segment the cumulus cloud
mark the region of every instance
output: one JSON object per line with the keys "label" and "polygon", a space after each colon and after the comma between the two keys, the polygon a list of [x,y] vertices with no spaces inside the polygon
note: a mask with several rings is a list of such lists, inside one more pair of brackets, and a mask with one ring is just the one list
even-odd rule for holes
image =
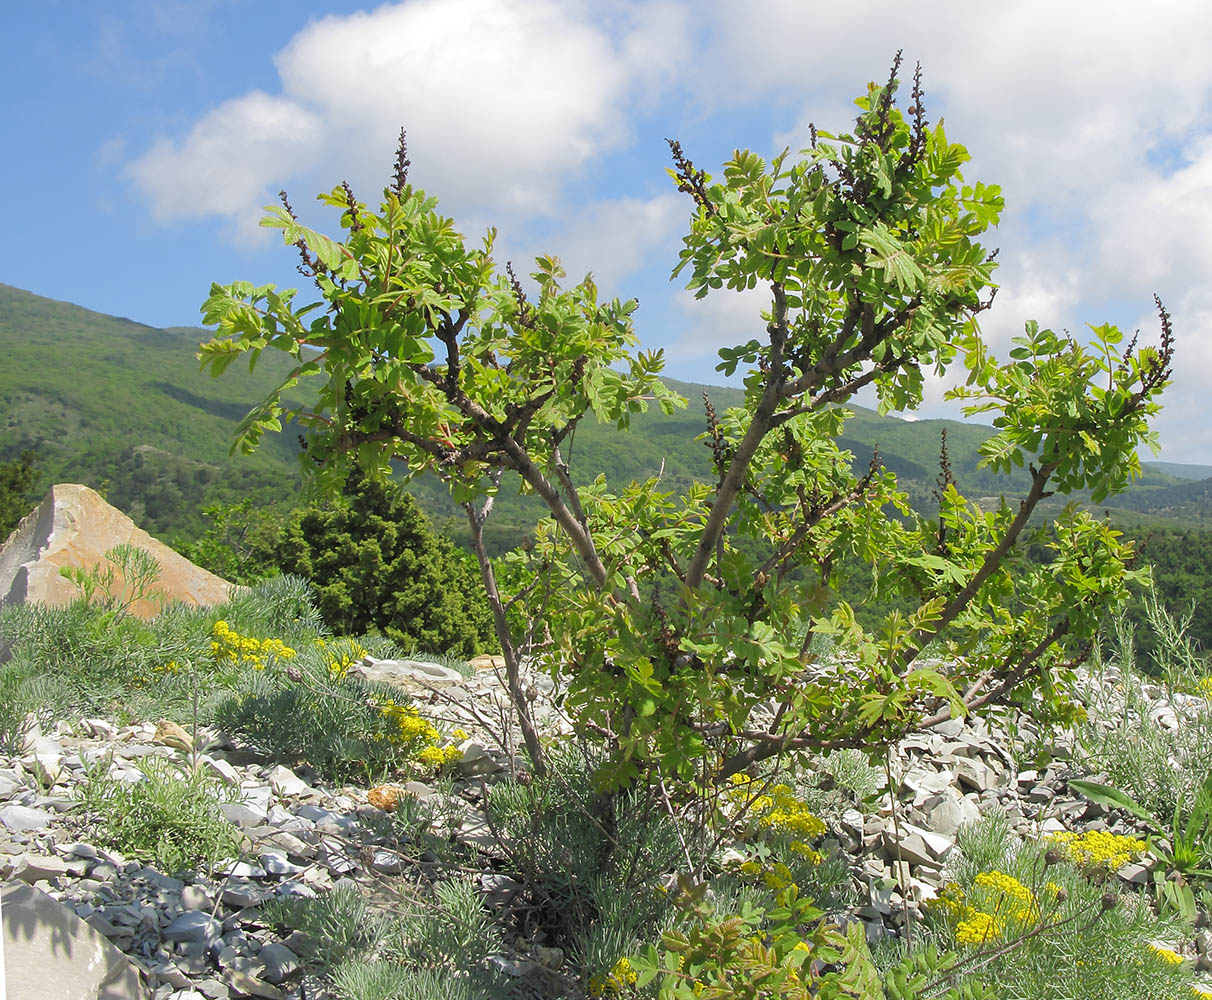
{"label": "cumulus cloud", "polygon": [[540,253],[558,256],[572,282],[591,273],[602,297],[631,297],[634,292],[626,286],[627,279],[642,271],[658,271],[663,275],[676,256],[687,212],[684,197],[674,192],[647,199],[627,197],[593,202],[571,212],[549,233],[523,250],[506,254],[527,266]]}
{"label": "cumulus cloud", "polygon": [[267,200],[272,179],[289,171],[293,163],[314,153],[324,137],[320,117],[289,100],[256,92],[224,103],[197,123],[181,145],[162,139],[130,165],[131,174],[148,197],[155,217],[163,221],[212,215],[236,217]]}
{"label": "cumulus cloud", "polygon": [[679,364],[693,364],[700,369],[706,361],[714,362],[720,348],[740,346],[753,339],[764,340],[766,323],[761,318],[762,311],[771,309],[771,296],[768,286],[760,284],[754,288],[738,292],[724,289],[713,292],[702,299],[695,299],[692,293],[684,290],[678,293],[674,303],[682,321],[682,328],[677,340],[666,351],[670,369]]}
{"label": "cumulus cloud", "polygon": [[[586,6],[546,0],[410,0],[364,13],[322,18],[299,31],[274,59],[281,82],[281,94],[251,93],[231,100],[206,114],[183,139],[163,139],[132,163],[131,173],[161,219],[218,215],[254,221],[265,198],[287,183],[328,188],[343,176],[369,201],[386,182],[399,126],[408,128],[414,182],[440,190],[445,201],[474,212],[478,205],[527,213],[554,212],[564,184],[589,160],[626,143],[631,136],[627,106],[628,99],[657,85],[677,62],[679,10],[674,4],[654,4],[640,16],[640,8],[622,3],[609,7],[608,26]],[[666,59],[657,63],[651,57],[658,34]]]}

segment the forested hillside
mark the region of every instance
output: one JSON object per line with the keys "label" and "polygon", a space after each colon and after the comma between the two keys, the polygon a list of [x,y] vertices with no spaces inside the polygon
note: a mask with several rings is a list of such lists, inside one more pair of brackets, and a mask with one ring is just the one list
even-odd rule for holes
{"label": "forested hillside", "polygon": [[[288,359],[266,354],[251,375],[245,368],[215,380],[201,373],[194,353],[209,332],[199,328],[154,329],[125,318],[107,316],[0,284],[0,463],[15,463],[24,452],[34,455],[33,476],[20,480],[24,495],[11,505],[31,507],[53,482],[81,482],[103,491],[108,500],[155,534],[181,544],[198,539],[209,525],[202,508],[252,498],[258,508],[285,511],[303,506],[296,434],[269,435],[254,456],[228,454],[236,424],[288,368]],[[1099,505],[1131,535],[1150,538],[1141,557],[1156,566],[1163,593],[1175,608],[1197,603],[1193,633],[1206,646],[1212,646],[1212,613],[1203,612],[1203,581],[1212,580],[1212,529],[1212,471],[1212,467],[1155,463],[1130,490]],[[680,492],[691,480],[711,478],[710,452],[698,438],[706,427],[704,392],[718,412],[742,404],[742,390],[669,380],[668,384],[688,400],[687,408],[667,417],[656,409],[634,416],[629,435],[587,422],[579,426],[566,451],[574,481],[583,485],[602,473],[614,484],[660,475],[664,489]],[[853,453],[856,467],[865,469],[875,448],[921,511],[931,510],[943,429],[947,431],[951,467],[959,489],[974,500],[1016,495],[1027,481],[1024,471],[1004,477],[978,467],[980,446],[993,429],[949,420],[900,421],[857,406],[839,443]],[[522,542],[541,513],[541,506],[506,480],[486,536],[493,550],[500,553]],[[439,527],[461,544],[467,541],[466,521],[440,482],[427,477],[408,487]]]}

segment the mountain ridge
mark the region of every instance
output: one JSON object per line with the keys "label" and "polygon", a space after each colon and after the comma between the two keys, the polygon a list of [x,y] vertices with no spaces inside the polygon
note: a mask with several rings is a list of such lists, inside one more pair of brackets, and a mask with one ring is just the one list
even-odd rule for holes
{"label": "mountain ridge", "polygon": [[[259,504],[284,507],[297,502],[301,485],[294,434],[268,434],[254,456],[230,456],[231,439],[240,418],[284,378],[293,361],[268,351],[252,373],[237,363],[219,380],[202,373],[194,354],[210,331],[191,327],[157,328],[0,284],[0,349],[8,362],[0,371],[0,461],[10,460],[29,447],[38,452],[40,489],[55,481],[73,481],[108,489],[110,501],[154,531],[172,533],[200,527],[200,507],[250,496]],[[588,423],[579,428],[572,449],[574,477],[584,482],[603,472],[614,486],[661,472],[668,487],[678,488],[711,475],[708,449],[696,439],[707,426],[700,398],[705,391],[719,410],[742,403],[743,389],[666,379],[691,405],[669,418],[655,410],[633,416],[631,434]],[[853,453],[856,467],[865,469],[874,447],[916,502],[927,502],[937,474],[941,430],[947,429],[951,464],[961,491],[974,498],[1012,494],[1026,484],[1025,472],[1002,477],[978,466],[980,442],[995,432],[990,426],[945,419],[902,420],[851,404],[853,413],[839,444]],[[1146,475],[1124,494],[1100,505],[1151,523],[1175,518],[1183,525],[1212,524],[1212,466],[1146,462]],[[459,515],[440,483],[433,479],[409,486],[438,519]],[[535,502],[502,498],[497,516],[513,534],[542,512]]]}

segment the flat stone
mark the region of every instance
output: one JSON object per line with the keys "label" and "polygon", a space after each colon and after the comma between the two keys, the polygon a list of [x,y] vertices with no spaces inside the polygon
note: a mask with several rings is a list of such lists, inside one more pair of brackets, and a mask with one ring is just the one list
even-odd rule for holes
{"label": "flat stone", "polygon": [[936,866],[954,846],[954,840],[907,823],[899,823],[900,836],[898,856],[898,843],[895,832],[891,827],[884,832],[883,842],[886,853],[895,861],[898,857],[912,864],[920,864]]}
{"label": "flat stone", "polygon": [[157,722],[155,731],[152,738],[153,743],[174,749],[188,751],[193,750],[193,738],[182,726],[167,719],[162,719]]}
{"label": "flat stone", "polygon": [[226,759],[201,754],[199,760],[203,767],[229,785],[234,786],[239,786],[240,778],[236,768]]}
{"label": "flat stone", "polygon": [[278,795],[286,797],[298,797],[314,793],[314,789],[289,769],[281,765],[277,765],[269,772],[268,779],[270,786]]}
{"label": "flat stone", "polygon": [[961,758],[955,761],[955,771],[956,779],[959,784],[977,792],[981,792],[997,787],[999,783],[995,772],[982,761],[974,759]]}
{"label": "flat stone", "polygon": [[85,719],[80,721],[80,728],[83,733],[96,739],[113,740],[117,734],[117,728],[107,721],[102,719]]}
{"label": "flat stone", "polygon": [[192,910],[208,910],[214,905],[213,893],[201,886],[193,885],[184,887],[181,891],[180,900],[182,908]]}
{"label": "flat stone", "polygon": [[460,826],[458,838],[461,842],[474,845],[479,847],[490,848],[497,844],[497,839],[493,833],[485,814],[477,810],[469,809]]}
{"label": "flat stone", "polygon": [[454,763],[460,774],[466,777],[473,777],[497,773],[503,770],[503,765],[490,756],[483,746],[477,742],[468,740],[458,744],[462,756]]}
{"label": "flat stone", "polygon": [[264,964],[265,968],[263,978],[270,983],[277,984],[294,974],[300,967],[300,957],[282,943],[272,943],[262,948],[258,955],[258,960]]}
{"label": "flat stone", "polygon": [[14,860],[13,869],[10,877],[30,884],[42,880],[64,877],[70,874],[84,875],[84,866],[82,862],[70,862],[58,856],[36,855],[24,854]]}
{"label": "flat stone", "polygon": [[948,770],[936,770],[931,767],[917,767],[907,770],[902,779],[902,788],[912,793],[916,803],[929,796],[940,792],[951,785],[954,779],[954,773]]}
{"label": "flat stone", "polygon": [[263,1000],[285,1000],[285,994],[275,986],[261,979],[236,969],[229,969],[224,972],[224,981],[237,996],[263,998]]}
{"label": "flat stone", "polygon": [[309,898],[315,898],[317,894],[316,891],[304,883],[296,880],[290,880],[280,883],[276,888],[276,895],[281,896]]}
{"label": "flat stone", "polygon": [[399,874],[405,871],[407,867],[407,860],[397,852],[384,848],[378,848],[373,851],[370,867],[375,871],[385,874]]}
{"label": "flat stone", "polygon": [[406,691],[416,691],[437,688],[444,688],[462,684],[465,678],[458,671],[437,664],[407,659],[378,659],[368,656],[349,672],[359,675],[368,681],[390,685]]}
{"label": "flat stone", "polygon": [[167,941],[199,942],[210,943],[220,938],[222,933],[222,925],[205,911],[197,910],[186,910],[173,919],[163,930],[163,938]]}
{"label": "flat stone", "polygon": [[259,854],[259,860],[265,873],[276,875],[293,875],[302,873],[306,868],[291,863],[284,854],[269,851]]}
{"label": "flat stone", "polygon": [[3,938],[4,979],[9,1000],[142,1000],[146,995],[141,985],[138,972],[125,956],[101,934],[66,907],[38,889],[27,885],[7,884],[0,888],[0,922]]}
{"label": "flat stone", "polygon": [[97,859],[99,855],[97,848],[85,842],[73,842],[62,844],[56,844],[54,849],[58,854],[89,860]]}
{"label": "flat stone", "polygon": [[981,817],[979,807],[971,800],[964,797],[953,787],[949,786],[939,794],[928,799],[922,806],[923,820],[921,824],[923,828],[931,832],[950,837],[964,824],[975,822]]}
{"label": "flat stone", "polygon": [[221,870],[221,874],[229,877],[247,879],[265,879],[269,873],[263,867],[242,861],[236,861],[229,866]]}
{"label": "flat stone", "polygon": [[261,826],[267,818],[266,810],[257,808],[242,802],[225,802],[220,804],[220,809],[223,815],[231,822],[243,828]]}
{"label": "flat stone", "polygon": [[15,832],[21,832],[41,830],[47,826],[53,818],[52,814],[44,810],[16,804],[0,806],[0,824]]}
{"label": "flat stone", "polygon": [[190,987],[191,979],[176,964],[169,960],[165,960],[153,964],[148,971],[162,982],[178,989]]}
{"label": "flat stone", "polygon": [[224,886],[221,895],[222,901],[229,906],[241,909],[258,905],[273,894],[269,891],[258,886],[247,884],[229,884]]}
{"label": "flat stone", "polygon": [[278,847],[292,856],[310,859],[315,857],[317,850],[315,844],[310,844],[291,833],[283,830],[278,830],[266,835],[260,842],[264,845]]}

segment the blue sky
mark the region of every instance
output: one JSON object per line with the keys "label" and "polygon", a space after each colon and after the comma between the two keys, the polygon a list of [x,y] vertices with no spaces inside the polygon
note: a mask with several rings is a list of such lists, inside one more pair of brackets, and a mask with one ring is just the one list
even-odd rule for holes
{"label": "blue sky", "polygon": [[[437,196],[469,235],[497,225],[499,260],[555,253],[576,277],[591,269],[606,293],[640,297],[637,329],[646,348],[664,347],[669,375],[714,382],[715,350],[760,334],[760,298],[731,295],[696,303],[669,279],[690,207],[668,182],[666,136],[679,138],[697,165],[712,171],[738,146],[766,154],[806,145],[808,121],[836,131],[852,121],[851,102],[870,79],[883,79],[896,49],[924,68],[928,115],[972,152],[966,178],[1002,184],[1009,211],[988,242],[1001,247],[998,301],[982,327],[1000,352],[1027,319],[1076,332],[1108,320],[1155,337],[1151,295],[1159,292],[1174,315],[1178,339],[1176,376],[1158,424],[1166,460],[1212,464],[1212,20],[1212,5],[1188,2],[1126,3],[814,3],[807,0],[596,2],[537,0],[410,0],[378,6],[305,0],[109,0],[104,5],[47,0],[6,11],[8,99],[0,105],[0,174],[8,199],[0,282],[157,326],[194,325],[211,280],[298,285],[293,253],[256,225],[262,207],[284,186],[306,222],[330,224],[312,197],[345,178],[369,201],[387,181],[398,128],[408,128],[413,181]],[[937,383],[922,413],[950,416]]]}

